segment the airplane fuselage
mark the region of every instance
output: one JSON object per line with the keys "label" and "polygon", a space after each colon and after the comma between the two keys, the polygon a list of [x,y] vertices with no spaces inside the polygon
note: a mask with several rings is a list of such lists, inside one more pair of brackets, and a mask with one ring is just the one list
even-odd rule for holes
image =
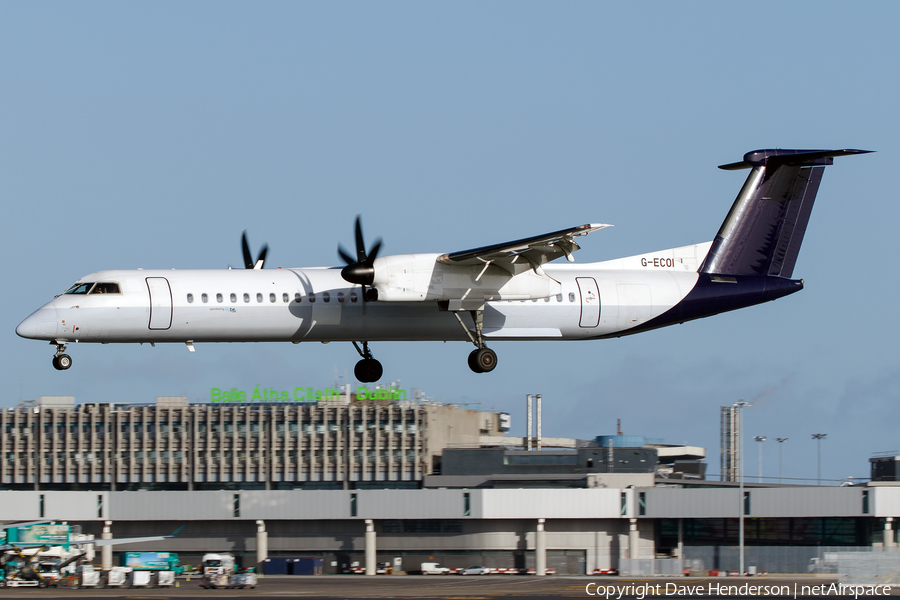
{"label": "airplane fuselage", "polygon": [[379,255],[381,240],[366,248],[359,216],[355,228],[355,255],[338,246],[346,267],[263,269],[267,246],[254,261],[245,236],[241,236],[245,270],[135,270],[101,271],[88,275],[23,321],[16,330],[21,337],[48,340],[57,346],[52,365],[62,371],[71,367],[71,357],[63,352],[69,343],[185,343],[192,352],[196,342],[353,342],[361,358],[353,372],[361,382],[376,382],[384,371],[367,344],[379,341],[470,341],[476,347],[468,356],[468,367],[477,374],[493,371],[498,355],[486,344],[502,340],[583,340],[625,336],[766,302],[801,290],[804,282],[791,278],[824,169],[835,157],[867,153],[861,150],[798,150],[778,148],[748,152],[741,161],[720,166],[726,170],[751,170],[714,241],[603,262],[574,264],[573,253],[581,248],[575,240],[610,226],[601,223],[587,224],[508,242],[442,254]]}
{"label": "airplane fuselage", "polygon": [[[360,287],[343,281],[338,267],[258,270],[116,270],[95,272],[80,279],[79,283],[116,283],[118,293],[61,294],[34,313],[16,330],[25,337],[52,340],[62,343],[268,342],[343,341],[467,341],[467,335],[453,314],[434,301],[404,302],[363,301]],[[537,299],[487,301],[483,310],[483,335],[488,340],[573,340],[612,337],[645,330],[650,322],[656,327],[670,323],[658,321],[697,288],[700,275],[696,270],[710,244],[703,244],[600,263],[546,265],[543,271],[560,285],[556,294]],[[468,312],[460,313],[467,327],[474,329],[474,322]],[[715,312],[734,309],[723,304]]]}

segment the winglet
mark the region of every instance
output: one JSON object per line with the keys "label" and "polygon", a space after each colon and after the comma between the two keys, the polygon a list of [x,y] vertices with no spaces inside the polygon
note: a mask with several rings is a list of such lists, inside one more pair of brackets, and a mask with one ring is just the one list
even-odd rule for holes
{"label": "winglet", "polygon": [[185,527],[185,525],[183,525],[177,529],[170,535],[164,537],[170,538],[173,538],[177,536]]}

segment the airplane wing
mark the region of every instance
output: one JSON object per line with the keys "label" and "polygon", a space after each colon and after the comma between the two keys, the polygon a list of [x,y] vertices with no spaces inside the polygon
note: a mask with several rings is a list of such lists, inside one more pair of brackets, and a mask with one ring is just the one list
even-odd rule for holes
{"label": "airplane wing", "polygon": [[441,255],[438,259],[440,263],[464,266],[484,266],[491,263],[510,271],[514,276],[528,269],[534,269],[536,273],[542,274],[541,266],[564,255],[571,262],[573,252],[580,249],[574,238],[611,226],[606,224],[586,224],[579,226],[509,242]]}

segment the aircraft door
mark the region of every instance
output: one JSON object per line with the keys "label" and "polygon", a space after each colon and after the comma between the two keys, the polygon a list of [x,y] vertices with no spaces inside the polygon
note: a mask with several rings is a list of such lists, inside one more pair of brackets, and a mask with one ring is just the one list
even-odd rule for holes
{"label": "aircraft door", "polygon": [[601,304],[598,286],[596,280],[591,277],[579,277],[575,279],[579,289],[581,302],[580,327],[587,328],[598,327],[600,319]]}
{"label": "aircraft door", "polygon": [[146,280],[150,296],[150,310],[149,329],[154,330],[166,330],[170,328],[172,323],[173,302],[171,290],[168,280],[163,277],[147,277]]}

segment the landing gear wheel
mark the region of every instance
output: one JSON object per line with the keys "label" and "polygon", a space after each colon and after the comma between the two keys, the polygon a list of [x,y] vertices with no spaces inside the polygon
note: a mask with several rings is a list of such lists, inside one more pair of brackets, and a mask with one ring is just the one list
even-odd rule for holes
{"label": "landing gear wheel", "polygon": [[379,381],[383,374],[383,368],[380,362],[373,358],[365,358],[357,363],[354,369],[355,376],[360,382],[367,383]]}
{"label": "landing gear wheel", "polygon": [[70,356],[66,354],[61,354],[53,357],[52,363],[55,369],[60,370],[66,370],[70,368],[72,364],[72,360]]}
{"label": "landing gear wheel", "polygon": [[497,356],[495,352],[488,348],[481,348],[471,352],[468,357],[468,364],[471,370],[476,373],[486,373],[491,371],[496,367],[497,361]]}
{"label": "landing gear wheel", "polygon": [[476,373],[483,373],[477,362],[477,355],[479,351],[478,349],[474,349],[468,356],[468,365],[471,370]]}

